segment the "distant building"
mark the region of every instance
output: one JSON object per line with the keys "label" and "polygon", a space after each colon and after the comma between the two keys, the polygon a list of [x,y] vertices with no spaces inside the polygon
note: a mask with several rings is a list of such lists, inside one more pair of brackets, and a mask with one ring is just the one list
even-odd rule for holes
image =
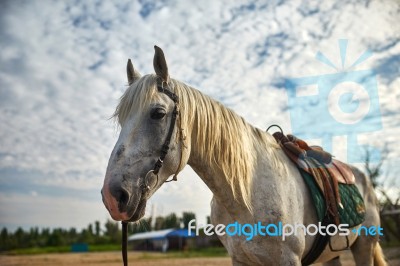
{"label": "distant building", "polygon": [[132,235],[128,237],[128,243],[133,246],[133,250],[137,250],[158,251],[166,252],[168,250],[181,250],[185,249],[188,245],[188,239],[196,236],[193,232],[190,236],[187,229],[166,229],[164,230],[154,231],[139,233]]}
{"label": "distant building", "polygon": [[89,250],[89,245],[86,243],[75,243],[71,245],[71,252],[88,252]]}

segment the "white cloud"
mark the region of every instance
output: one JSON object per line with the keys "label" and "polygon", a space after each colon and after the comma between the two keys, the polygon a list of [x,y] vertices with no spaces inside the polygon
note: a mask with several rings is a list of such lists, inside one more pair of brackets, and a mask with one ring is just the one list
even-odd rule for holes
{"label": "white cloud", "polygon": [[[371,49],[375,54],[359,68],[385,69],[377,76],[384,130],[363,135],[359,142],[382,139],[391,144],[397,142],[400,131],[398,105],[400,97],[398,72],[399,62],[391,59],[400,54],[399,32],[394,29],[399,16],[398,3],[373,1],[366,3],[318,3],[312,5],[294,1],[263,4],[244,2],[200,1],[188,4],[176,1],[166,1],[155,4],[145,1],[120,1],[110,2],[78,1],[73,4],[66,2],[9,2],[1,10],[0,97],[0,168],[22,170],[26,179],[43,186],[44,191],[37,191],[36,201],[59,204],[71,198],[42,195],[51,190],[65,188],[90,193],[99,193],[109,154],[116,140],[118,133],[112,121],[108,121],[126,85],[125,66],[127,58],[132,58],[135,66],[142,73],[152,73],[153,44],[158,44],[164,49],[172,76],[192,85],[229,106],[253,124],[261,128],[276,122],[287,131],[292,130],[283,80],[288,77],[298,77],[336,72],[315,60],[316,51],[324,52],[336,65],[341,64],[336,39],[349,38],[348,62],[353,61],[366,49]],[[200,215],[205,215],[209,207],[210,193],[193,172],[185,171],[179,182],[167,186],[157,193],[152,202],[162,202],[162,212],[166,214],[175,210],[199,210]],[[93,217],[104,219],[104,209],[98,195],[99,201],[78,205],[79,199],[64,206],[56,217],[43,210],[24,219],[32,224],[50,218],[56,225],[68,220],[68,213],[75,212],[74,224],[84,226]],[[13,215],[1,208],[0,223],[16,223],[24,211],[23,202],[32,200],[26,196],[20,198]],[[390,144],[391,158],[400,158],[400,149]],[[344,154],[345,145],[341,144],[337,153]],[[9,200],[3,195],[1,205]],[[373,141],[377,146],[382,146],[381,141]],[[0,181],[9,178],[5,175],[0,177]],[[384,68],[383,62],[392,66]],[[34,203],[32,210],[40,207]],[[42,173],[33,175],[28,172]]]}

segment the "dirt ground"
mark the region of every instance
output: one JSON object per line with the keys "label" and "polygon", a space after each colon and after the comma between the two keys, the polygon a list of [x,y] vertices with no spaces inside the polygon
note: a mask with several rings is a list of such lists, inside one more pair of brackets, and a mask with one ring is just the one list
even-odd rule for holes
{"label": "dirt ground", "polygon": [[[9,256],[0,256],[0,266],[7,266],[28,265],[37,266],[47,265],[52,266],[84,266],[82,265],[119,266],[123,265],[122,264],[121,252],[92,252],[88,253],[76,253],[54,254],[31,255]],[[162,258],[163,256],[158,257],[151,253],[151,258],[143,258],[143,253],[129,252],[128,257],[129,265],[139,266],[160,265],[180,265],[203,266],[226,266],[231,265],[229,257],[207,258]]]}
{"label": "dirt ground", "polygon": [[[0,265],[3,266],[31,265],[35,266],[50,265],[65,266],[69,265],[73,266],[94,265],[98,265],[103,266],[107,265],[114,266],[121,266],[122,264],[121,256],[120,252],[93,252],[89,253],[76,253],[54,254],[30,255],[9,256],[5,255],[0,255]],[[158,265],[179,265],[202,266],[226,266],[231,265],[231,261],[229,257],[208,258],[165,258],[163,254],[156,254],[152,253],[148,256],[135,252],[129,252],[129,265],[141,266]],[[385,249],[385,253],[391,266],[400,266],[400,248]],[[343,266],[353,266],[354,264],[351,253],[349,252],[342,256],[341,258]]]}

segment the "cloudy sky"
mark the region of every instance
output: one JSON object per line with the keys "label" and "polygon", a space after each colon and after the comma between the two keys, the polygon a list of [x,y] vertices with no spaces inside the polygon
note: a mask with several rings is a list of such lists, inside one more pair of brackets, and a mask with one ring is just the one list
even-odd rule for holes
{"label": "cloudy sky", "polygon": [[[391,181],[387,183],[398,194],[400,183],[395,175],[399,173],[400,157],[400,115],[399,111],[400,91],[400,4],[396,0],[376,1],[241,1],[178,1],[174,0],[101,1],[0,1],[0,225],[14,230],[17,226],[82,227],[96,220],[105,221],[109,216],[101,201],[100,192],[109,156],[120,130],[110,118],[127,83],[125,69],[127,59],[131,58],[136,68],[142,73],[152,73],[153,44],[161,46],[166,54],[171,76],[195,87],[231,108],[255,126],[265,129],[270,124],[280,124],[288,133],[300,126],[291,122],[291,115],[306,113],[312,117],[305,120],[312,124],[325,123],[322,137],[331,136],[336,140],[332,148],[338,158],[347,160],[347,136],[335,131],[336,124],[328,123],[316,115],[329,109],[326,99],[313,100],[296,111],[288,92],[287,80],[312,76],[340,75],[361,70],[375,70],[369,77],[375,85],[365,89],[371,96],[370,105],[378,104],[377,109],[358,124],[374,122],[372,127],[360,131],[361,126],[349,127],[359,144],[369,144],[381,149],[387,143],[389,153],[384,173]],[[166,215],[171,212],[194,211],[202,222],[209,213],[211,194],[203,183],[188,166],[180,175],[179,182],[166,185],[152,198],[150,204],[158,215]],[[362,98],[344,97],[340,103],[344,112],[352,113],[367,100]],[[338,40],[347,40],[345,61],[341,56]],[[356,67],[351,66],[367,50],[372,55]],[[322,144],[321,139],[315,139],[313,143]],[[313,114],[313,106],[319,106]]]}

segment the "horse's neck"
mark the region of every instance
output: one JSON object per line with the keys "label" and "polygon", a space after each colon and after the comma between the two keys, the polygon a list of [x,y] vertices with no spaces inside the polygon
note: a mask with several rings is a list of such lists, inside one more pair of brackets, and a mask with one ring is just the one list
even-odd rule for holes
{"label": "horse's neck", "polygon": [[238,204],[238,202],[235,198],[232,190],[227,178],[224,174],[222,170],[215,164],[209,164],[199,156],[193,154],[193,149],[192,151],[191,160],[190,158],[189,164],[192,168],[208,187],[214,195],[214,200],[217,200],[218,203],[223,205],[225,209],[231,212],[231,216],[235,216],[246,211],[247,211],[243,203]]}
{"label": "horse's neck", "polygon": [[[191,154],[188,163],[206,184],[212,192],[215,200],[217,200],[218,204],[222,204],[232,217],[242,217],[250,214],[250,212],[241,199],[239,194],[235,200],[235,198],[231,187],[228,181],[228,177],[224,175],[224,170],[223,172],[218,163],[210,163],[204,158],[202,158],[201,154],[196,151],[196,143],[192,142]],[[264,139],[271,137],[265,133],[249,126],[254,134],[259,136],[252,138],[252,143],[251,147],[253,147],[256,158],[253,163],[252,167],[255,169],[254,174],[259,174],[258,168],[262,165],[262,168],[274,169],[274,165],[268,161],[268,156],[274,153],[275,149],[269,146],[267,141]],[[255,176],[250,177],[256,180]],[[253,187],[257,185],[253,183]],[[258,159],[261,158],[262,162]]]}

